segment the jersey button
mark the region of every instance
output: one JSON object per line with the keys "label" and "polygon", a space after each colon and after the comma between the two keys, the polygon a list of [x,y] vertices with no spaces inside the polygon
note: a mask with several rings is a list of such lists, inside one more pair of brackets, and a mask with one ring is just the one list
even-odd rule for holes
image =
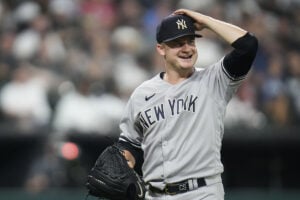
{"label": "jersey button", "polygon": [[167,145],[167,141],[164,141],[162,144],[163,147],[166,147]]}

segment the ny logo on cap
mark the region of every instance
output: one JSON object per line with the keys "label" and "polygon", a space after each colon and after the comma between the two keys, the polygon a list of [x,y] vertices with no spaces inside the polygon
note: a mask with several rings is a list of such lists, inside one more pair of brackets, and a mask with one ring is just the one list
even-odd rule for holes
{"label": "ny logo on cap", "polygon": [[187,28],[186,21],[183,19],[180,20],[179,18],[176,23],[177,23],[177,27],[180,31],[180,28],[182,30]]}

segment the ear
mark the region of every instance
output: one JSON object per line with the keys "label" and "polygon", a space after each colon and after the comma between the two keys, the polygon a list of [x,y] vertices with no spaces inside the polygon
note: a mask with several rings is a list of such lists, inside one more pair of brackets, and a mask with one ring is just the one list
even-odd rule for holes
{"label": "ear", "polygon": [[164,45],[160,44],[157,44],[156,47],[157,52],[162,56],[165,56],[165,49]]}

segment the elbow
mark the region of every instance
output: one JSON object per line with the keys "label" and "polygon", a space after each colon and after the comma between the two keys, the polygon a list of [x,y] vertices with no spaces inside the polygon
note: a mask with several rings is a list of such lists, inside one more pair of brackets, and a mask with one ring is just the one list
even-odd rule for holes
{"label": "elbow", "polygon": [[251,33],[247,32],[245,35],[235,41],[232,45],[235,49],[235,50],[241,54],[248,54],[255,55],[258,49],[258,39]]}
{"label": "elbow", "polygon": [[253,55],[255,55],[257,52],[259,43],[257,37],[251,33],[247,34],[249,35],[247,45],[248,43],[247,48],[251,53]]}

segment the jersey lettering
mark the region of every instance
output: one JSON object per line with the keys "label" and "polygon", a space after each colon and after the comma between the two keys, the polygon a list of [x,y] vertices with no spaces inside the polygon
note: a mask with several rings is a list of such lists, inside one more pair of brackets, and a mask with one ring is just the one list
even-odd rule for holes
{"label": "jersey lettering", "polygon": [[152,110],[150,109],[152,108],[148,109],[145,111],[145,115],[149,124],[151,125],[155,123],[156,122],[151,120],[152,116],[148,113]]}
{"label": "jersey lettering", "polygon": [[145,129],[149,128],[149,126],[141,113],[139,115],[139,119],[141,126]]}
{"label": "jersey lettering", "polygon": [[174,99],[171,101],[170,99],[168,100],[172,114],[172,117],[174,115],[174,111],[175,99]]}
{"label": "jersey lettering", "polygon": [[188,111],[191,111],[191,106],[193,110],[193,112],[195,112],[195,103],[198,98],[197,95],[194,99],[193,96],[194,95],[191,95],[189,104]]}
{"label": "jersey lettering", "polygon": [[154,105],[154,106],[143,111],[139,114],[139,120],[142,127],[146,129],[157,122],[165,119],[168,112],[166,112],[165,108],[169,109],[170,111],[171,116],[177,116],[184,111],[192,112],[194,113],[196,109],[196,102],[198,98],[197,96],[189,95],[184,98],[172,99],[168,99],[168,103],[166,104]]}
{"label": "jersey lettering", "polygon": [[154,109],[156,117],[159,122],[161,116],[162,119],[165,119],[165,116],[163,104],[159,105],[161,106],[154,106]]}

